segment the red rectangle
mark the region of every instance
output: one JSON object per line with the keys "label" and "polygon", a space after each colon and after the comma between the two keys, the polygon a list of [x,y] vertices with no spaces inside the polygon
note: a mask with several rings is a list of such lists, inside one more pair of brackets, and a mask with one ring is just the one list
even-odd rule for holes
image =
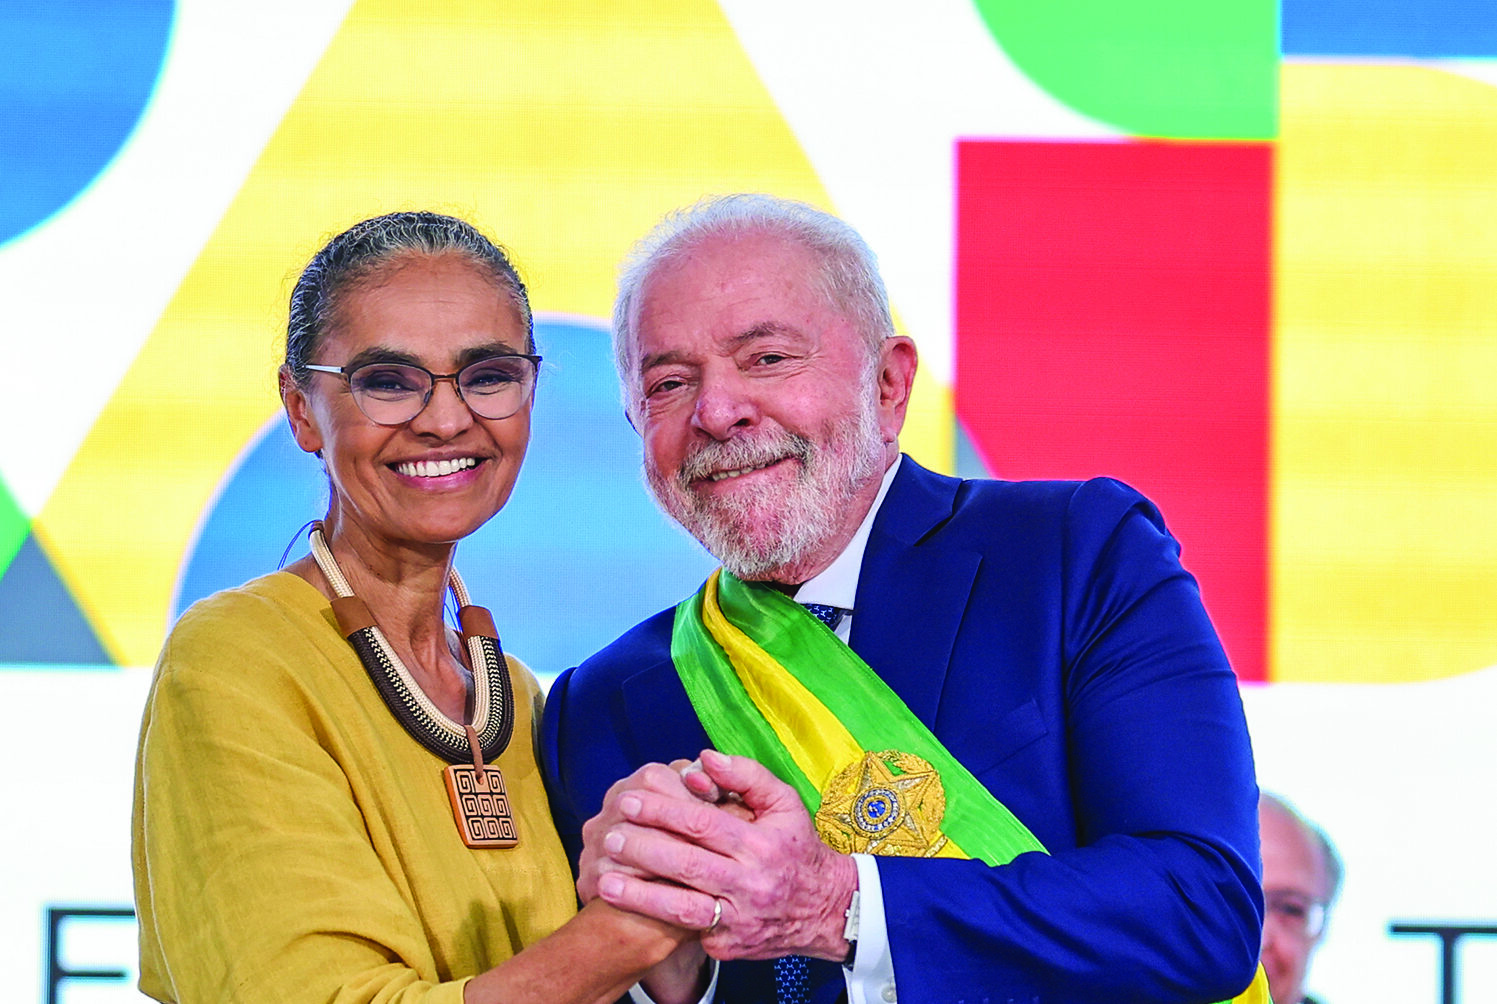
{"label": "red rectangle", "polygon": [[1266,673],[1272,158],[1268,143],[1054,142],[962,141],[957,150],[956,408],[959,419],[992,474],[1007,479],[1117,476],[1156,500],[1177,536],[1240,679],[1263,680]]}

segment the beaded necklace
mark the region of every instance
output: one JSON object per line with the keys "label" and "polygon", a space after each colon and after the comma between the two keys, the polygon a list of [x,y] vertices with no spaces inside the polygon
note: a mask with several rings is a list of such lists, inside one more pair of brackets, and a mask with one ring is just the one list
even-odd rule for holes
{"label": "beaded necklace", "polygon": [[457,826],[466,845],[472,848],[508,848],[518,844],[518,834],[499,767],[487,763],[505,750],[512,736],[514,716],[512,685],[490,611],[472,604],[457,570],[450,571],[449,587],[457,605],[460,630],[473,676],[473,711],[471,723],[454,723],[423,692],[384,635],[366,604],[357,598],[327,544],[320,521],[313,524],[308,536],[312,556],[336,595],[331,605],[338,624],[393,716],[423,747],[450,763],[443,773]]}

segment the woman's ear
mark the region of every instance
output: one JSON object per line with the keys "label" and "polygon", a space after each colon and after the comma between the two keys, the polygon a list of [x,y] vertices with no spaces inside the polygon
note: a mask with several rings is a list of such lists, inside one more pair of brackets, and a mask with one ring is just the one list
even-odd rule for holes
{"label": "woman's ear", "polygon": [[298,446],[306,452],[320,455],[323,441],[306,394],[297,383],[288,366],[283,365],[278,372],[279,391],[289,423]]}

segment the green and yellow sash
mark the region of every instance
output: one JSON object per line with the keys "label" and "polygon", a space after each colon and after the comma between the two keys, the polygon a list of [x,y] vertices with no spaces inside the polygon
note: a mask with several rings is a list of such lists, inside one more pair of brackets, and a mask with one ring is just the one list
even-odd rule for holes
{"label": "green and yellow sash", "polygon": [[[979,858],[993,865],[1007,863],[1019,854],[1045,848],[941,743],[861,658],[798,604],[772,587],[746,583],[719,571],[693,596],[677,607],[671,655],[693,706],[717,750],[753,757],[798,791],[810,812],[820,814],[818,829],[829,844],[842,850],[850,843],[873,853]],[[892,791],[904,805],[895,807],[885,795],[863,800],[861,817],[857,814],[859,794],[869,791]],[[841,828],[829,816],[854,814]]]}
{"label": "green and yellow sash", "polygon": [[[721,569],[676,609],[670,654],[690,700],[716,750],[755,758],[800,794],[823,840],[838,851],[892,855],[976,858],[997,867],[1026,852],[1047,853],[1038,839],[959,762],[861,658],[799,604],[774,588],[742,581]],[[1236,999],[1236,1004],[1269,1004],[1261,966],[1250,988]]]}

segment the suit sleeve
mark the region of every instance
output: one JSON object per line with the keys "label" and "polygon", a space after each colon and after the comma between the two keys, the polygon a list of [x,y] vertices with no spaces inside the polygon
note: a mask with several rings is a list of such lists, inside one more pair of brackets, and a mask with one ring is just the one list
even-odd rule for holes
{"label": "suit sleeve", "polygon": [[[1073,839],[1066,847],[1044,837],[1050,854],[1030,853],[995,868],[973,861],[879,858],[886,918],[900,996],[930,987],[937,972],[953,999],[1194,1002],[1226,1001],[1248,985],[1257,961],[1262,915],[1253,763],[1237,685],[1190,575],[1178,563],[1178,547],[1151,503],[1116,482],[1095,481],[1075,490],[1057,533],[1061,569],[1053,592],[1058,714],[1053,724],[1056,770],[1064,772],[1072,803],[1055,811],[1069,818]],[[979,604],[966,612],[963,628],[989,614]]]}
{"label": "suit sleeve", "polygon": [[[550,805],[552,816],[575,877],[582,846],[581,828],[584,821],[569,786],[563,781],[562,728],[562,713],[568,702],[569,685],[575,672],[574,668],[565,671],[557,677],[549,690],[542,718],[540,745],[540,761]],[[626,769],[619,777],[624,777],[629,773]],[[622,763],[614,769],[623,769]]]}

